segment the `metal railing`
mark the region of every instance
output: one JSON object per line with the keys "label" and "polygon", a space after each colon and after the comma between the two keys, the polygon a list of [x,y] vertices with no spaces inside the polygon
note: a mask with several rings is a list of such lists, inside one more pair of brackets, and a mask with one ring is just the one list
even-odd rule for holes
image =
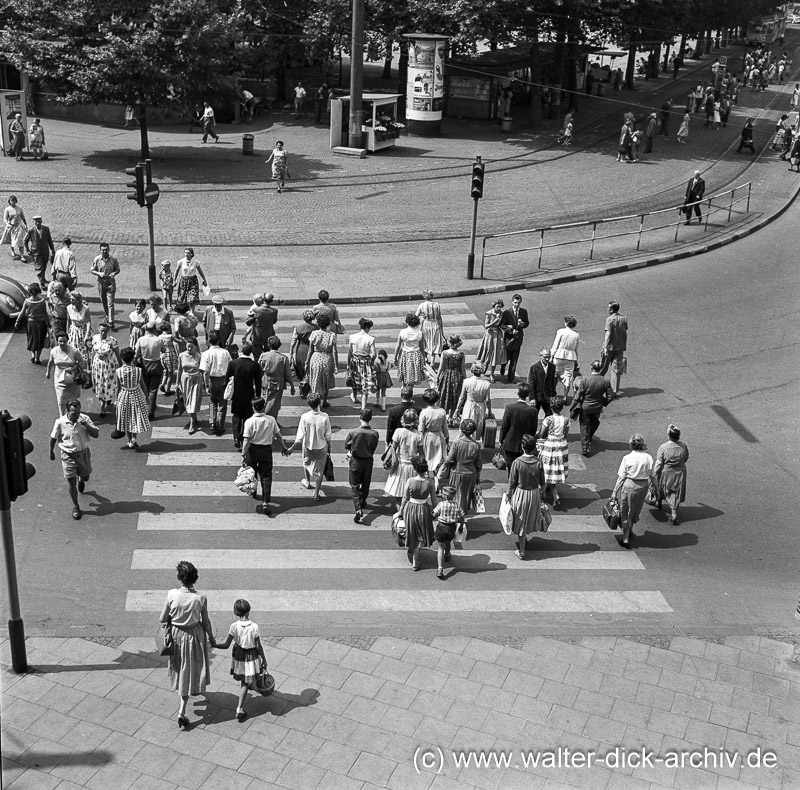
{"label": "metal railing", "polygon": [[[544,250],[576,244],[590,244],[588,260],[593,260],[596,245],[599,241],[630,236],[637,236],[636,251],[640,250],[643,235],[675,226],[675,232],[673,242],[677,242],[680,228],[687,220],[682,217],[676,221],[645,228],[646,219],[676,212],[684,212],[689,206],[681,204],[669,208],[629,215],[585,221],[487,235],[482,238],[481,266],[480,279],[484,278],[485,259],[520,253],[535,252],[538,256],[537,269],[541,269]],[[751,181],[692,204],[706,206],[703,232],[707,231],[710,215],[727,211],[727,221],[730,222],[734,207],[740,203],[746,201],[745,213],[750,213]],[[508,239],[538,234],[538,244],[493,252],[487,252],[487,241],[494,239]],[[549,233],[553,234],[583,228],[591,228],[591,235],[545,244],[545,235]],[[638,220],[638,228],[606,234],[598,235],[598,227],[607,226],[613,223],[631,223]],[[724,200],[725,206],[714,202]]]}

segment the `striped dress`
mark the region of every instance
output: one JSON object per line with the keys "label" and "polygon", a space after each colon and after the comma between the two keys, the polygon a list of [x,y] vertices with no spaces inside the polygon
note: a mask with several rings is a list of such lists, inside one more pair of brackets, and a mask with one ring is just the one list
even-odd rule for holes
{"label": "striped dress", "polygon": [[116,426],[118,430],[135,434],[146,432],[150,430],[150,426],[147,403],[141,385],[141,370],[131,365],[123,364],[116,372],[117,382],[119,390],[117,405]]}
{"label": "striped dress", "polygon": [[539,459],[543,465],[545,481],[546,484],[564,483],[568,474],[569,464],[569,449],[566,437],[569,424],[569,418],[558,414],[552,414],[543,420],[542,427],[547,428],[548,432],[542,449],[539,454]]}

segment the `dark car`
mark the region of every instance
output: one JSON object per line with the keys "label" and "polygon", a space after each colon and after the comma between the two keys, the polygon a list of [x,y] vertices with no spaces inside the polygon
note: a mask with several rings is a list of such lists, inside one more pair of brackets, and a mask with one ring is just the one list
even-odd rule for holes
{"label": "dark car", "polygon": [[0,275],[0,329],[2,329],[6,323],[12,323],[9,319],[10,315],[20,311],[24,301],[28,295],[25,286],[13,278],[4,275]]}

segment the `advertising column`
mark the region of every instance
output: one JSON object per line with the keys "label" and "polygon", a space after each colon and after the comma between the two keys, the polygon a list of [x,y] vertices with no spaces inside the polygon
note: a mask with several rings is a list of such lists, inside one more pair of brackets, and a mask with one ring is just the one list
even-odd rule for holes
{"label": "advertising column", "polygon": [[444,66],[447,44],[449,40],[448,36],[421,33],[419,34],[403,34],[408,40],[408,59],[406,118],[409,133],[419,136],[440,136],[444,99]]}

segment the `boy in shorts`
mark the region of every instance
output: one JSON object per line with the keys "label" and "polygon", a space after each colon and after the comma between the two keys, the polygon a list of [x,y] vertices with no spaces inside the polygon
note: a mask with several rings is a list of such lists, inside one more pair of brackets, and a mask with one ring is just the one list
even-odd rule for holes
{"label": "boy in shorts", "polygon": [[447,484],[441,490],[442,499],[433,510],[433,516],[437,519],[434,536],[438,543],[438,563],[437,578],[444,580],[443,562],[451,562],[451,543],[454,539],[458,525],[465,525],[465,514],[463,510],[454,499],[456,495],[456,488]]}
{"label": "boy in shorts", "polygon": [[81,405],[79,400],[72,400],[67,403],[66,414],[55,421],[50,440],[50,460],[55,460],[55,448],[57,443],[60,449],[63,474],[68,483],[70,496],[73,503],[72,518],[78,520],[82,517],[77,495],[83,492],[92,471],[91,458],[89,447],[89,438],[98,438],[100,432],[89,417],[81,414]]}

